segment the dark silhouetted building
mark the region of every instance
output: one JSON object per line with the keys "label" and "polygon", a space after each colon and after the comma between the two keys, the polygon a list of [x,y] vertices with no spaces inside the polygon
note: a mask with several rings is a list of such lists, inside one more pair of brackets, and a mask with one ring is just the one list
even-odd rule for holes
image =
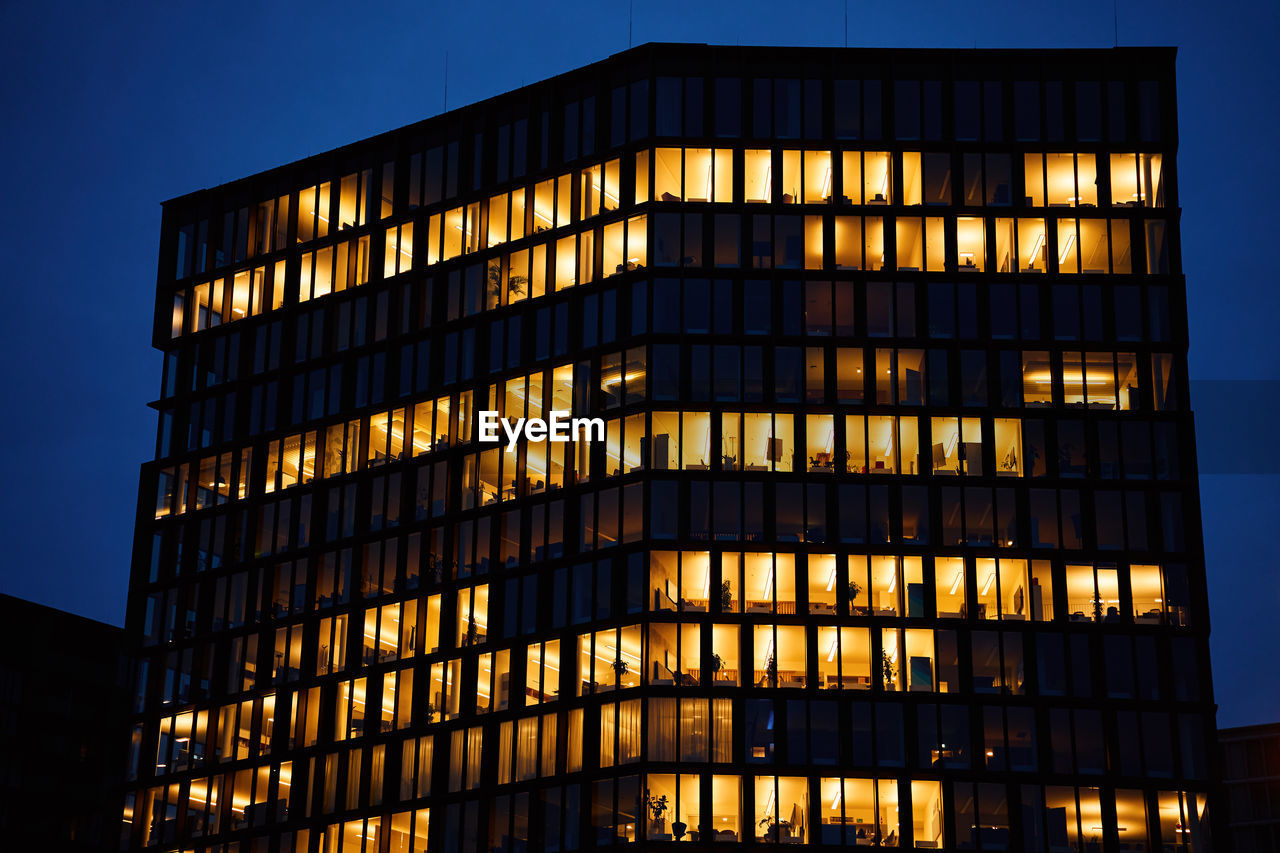
{"label": "dark silhouetted building", "polygon": [[114,848],[118,836],[128,714],[123,633],[122,629],[0,593],[0,846],[13,851],[97,851]]}
{"label": "dark silhouetted building", "polygon": [[[144,465],[127,629],[140,657],[123,845],[204,851],[548,851],[718,842],[1042,851],[1209,850],[1214,712],[1192,415],[1186,391],[1187,303],[1179,253],[1174,50],[1153,48],[1066,51],[864,50],[649,45],[509,94],[164,205],[153,344],[164,353],[155,462]],[[488,411],[506,419],[600,418],[599,432],[553,442],[539,426],[512,443],[481,441]]]}
{"label": "dark silhouetted building", "polygon": [[1280,723],[1220,729],[1218,734],[1223,760],[1222,770],[1231,849],[1237,853],[1273,853],[1280,850]]}

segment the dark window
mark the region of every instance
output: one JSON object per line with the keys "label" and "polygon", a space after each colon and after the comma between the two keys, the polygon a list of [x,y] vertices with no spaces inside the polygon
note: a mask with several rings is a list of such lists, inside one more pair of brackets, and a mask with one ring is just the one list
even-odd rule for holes
{"label": "dark window", "polygon": [[1138,83],[1138,130],[1140,141],[1145,142],[1159,142],[1161,137],[1161,119],[1159,97],[1159,84],[1153,81],[1143,81]]}
{"label": "dark window", "polygon": [[652,368],[652,392],[654,400],[673,400],[679,397],[679,384],[680,346],[672,344],[655,344],[653,348],[654,356]]}
{"label": "dark window", "polygon": [[951,400],[949,360],[948,350],[929,350],[928,355],[927,374],[929,405],[942,406],[950,405]]}
{"label": "dark window", "polygon": [[877,766],[900,767],[905,766],[904,753],[904,740],[902,706],[895,703],[890,704],[883,703],[875,705],[875,727],[876,761]]}
{"label": "dark window", "polygon": [[[953,189],[951,177],[951,158],[948,153],[925,153],[922,158],[922,201],[928,205],[947,205],[953,202]],[[977,185],[980,193],[981,182],[980,176]]]}
{"label": "dark window", "polygon": [[986,189],[985,201],[987,205],[1000,206],[1006,206],[1012,203],[1011,182],[1011,167],[1009,154],[987,154],[985,159],[986,171],[985,179]]}
{"label": "dark window", "polygon": [[595,149],[596,100],[594,96],[588,96],[582,102],[582,113],[581,117],[582,127],[581,152],[582,156],[589,156],[594,153]]}
{"label": "dark window", "polygon": [[719,137],[737,137],[741,131],[741,81],[736,78],[716,78],[715,83],[715,135]]}
{"label": "dark window", "polygon": [[1065,139],[1064,122],[1065,109],[1063,95],[1063,84],[1058,81],[1045,82],[1045,103],[1046,139],[1051,142],[1061,142]]}
{"label": "dark window", "polygon": [[1075,85],[1076,108],[1076,138],[1081,141],[1097,141],[1101,139],[1101,84],[1096,81],[1079,81]]}
{"label": "dark window", "polygon": [[801,134],[802,105],[801,94],[801,81],[792,79],[779,79],[774,81],[774,124],[773,135],[779,138],[799,138]]}
{"label": "dark window", "polygon": [[894,107],[895,137],[900,140],[915,140],[920,138],[920,81],[897,80],[894,84]]}
{"label": "dark window", "polygon": [[773,92],[772,79],[755,79],[753,83],[753,136],[762,138],[772,136],[772,115],[773,111],[772,98]]}
{"label": "dark window", "polygon": [[745,334],[769,334],[771,330],[772,309],[771,300],[771,289],[769,281],[749,280],[744,283],[743,294],[743,324]]}
{"label": "dark window", "polygon": [[572,160],[578,158],[579,146],[579,115],[580,105],[576,101],[565,105],[564,112],[563,135],[563,160]]}
{"label": "dark window", "polygon": [[626,87],[619,86],[612,89],[610,100],[610,147],[616,147],[622,145],[626,140]]}
{"label": "dark window", "polygon": [[1123,142],[1126,137],[1125,85],[1120,81],[1108,81],[1107,89],[1108,136],[1111,142]]}
{"label": "dark window", "polygon": [[883,126],[882,84],[880,80],[865,80],[863,84],[863,115],[862,138],[869,140],[878,140],[882,138]]}
{"label": "dark window", "polygon": [[922,139],[933,141],[942,139],[942,85],[940,81],[924,81],[923,86],[923,108]]}
{"label": "dark window", "polygon": [[1112,315],[1115,320],[1115,333],[1118,341],[1140,341],[1142,336],[1142,319],[1140,289],[1135,285],[1118,285],[1112,289],[1115,308]]}
{"label": "dark window", "polygon": [[989,290],[991,326],[990,331],[991,337],[997,339],[1014,339],[1017,335],[1017,290],[1015,285],[1002,283],[989,285]]}
{"label": "dark window", "polygon": [[1034,141],[1040,139],[1040,100],[1039,83],[1032,81],[1019,81],[1014,83],[1014,101],[1015,135],[1017,141]]}
{"label": "dark window", "polygon": [[659,136],[681,136],[682,90],[682,79],[677,77],[658,77],[656,84],[655,133]]}
{"label": "dark window", "polygon": [[670,481],[656,481],[650,485],[650,535],[656,539],[674,539],[677,534],[677,512],[679,504],[677,498],[677,483]]}
{"label": "dark window", "polygon": [[714,282],[713,289],[712,322],[712,331],[717,334],[732,334],[734,324],[733,305],[734,283],[730,281],[721,279]]}
{"label": "dark window", "polygon": [[984,131],[983,135],[986,141],[1000,141],[1004,139],[1003,118],[1003,95],[1001,82],[995,81],[987,81],[983,83],[984,103]]}
{"label": "dark window", "polygon": [[856,139],[860,137],[861,121],[861,104],[860,81],[854,80],[836,80],[833,85],[833,115],[835,137],[841,139]]}
{"label": "dark window", "polygon": [[697,137],[703,135],[703,79],[699,77],[692,77],[685,80],[684,116],[684,135]]}
{"label": "dark window", "polygon": [[1074,285],[1060,285],[1053,286],[1053,306],[1054,334],[1056,340],[1077,340],[1080,336],[1080,314],[1078,301],[1079,297],[1078,288]]}
{"label": "dark window", "polygon": [[1019,297],[1020,301],[1021,335],[1023,339],[1037,339],[1041,337],[1041,325],[1039,303],[1039,288],[1033,284],[1025,284],[1020,286]]}
{"label": "dark window", "polygon": [[822,120],[823,115],[822,104],[822,80],[805,80],[803,85],[804,95],[804,111],[803,115],[804,131],[804,137],[808,139],[817,139],[823,135]]}
{"label": "dark window", "polygon": [[810,752],[812,764],[833,765],[837,763],[839,755],[838,747],[841,739],[838,724],[836,702],[815,700],[810,705],[810,725],[811,745]]}
{"label": "dark window", "polygon": [[865,486],[847,485],[840,485],[837,504],[840,515],[840,538],[842,542],[853,543],[862,543],[867,541],[866,518],[867,507],[866,490]]}
{"label": "dark window", "polygon": [[867,284],[867,335],[874,337],[888,337],[892,335],[893,327],[893,287],[891,283],[874,282]]}
{"label": "dark window", "polygon": [[641,80],[631,84],[630,99],[631,122],[630,133],[630,139],[634,141],[649,136],[648,113],[649,103],[648,80]]}
{"label": "dark window", "polygon": [[956,81],[955,86],[955,135],[958,140],[965,141],[978,140],[981,123],[981,108],[979,84],[975,81]]}
{"label": "dark window", "polygon": [[803,363],[801,358],[802,350],[798,347],[778,347],[776,351],[775,386],[775,397],[778,402],[799,402],[804,380]]}
{"label": "dark window", "polygon": [[747,699],[745,703],[745,740],[746,760],[750,763],[770,763],[774,760],[775,737],[775,725],[772,701],[767,699]]}
{"label": "dark window", "polygon": [[684,314],[683,331],[687,333],[706,333],[710,332],[711,304],[710,281],[703,279],[687,279],[684,283]]}
{"label": "dark window", "polygon": [[962,404],[966,406],[987,406],[986,351],[962,351],[961,356],[961,382]]}

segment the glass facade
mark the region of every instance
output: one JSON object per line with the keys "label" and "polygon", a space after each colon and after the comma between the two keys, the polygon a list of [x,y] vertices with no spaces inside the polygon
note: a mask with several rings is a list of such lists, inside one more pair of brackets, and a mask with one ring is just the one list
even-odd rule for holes
{"label": "glass facade", "polygon": [[[139,656],[121,848],[229,853],[572,850],[631,845],[789,844],[1040,851],[1210,850],[1214,715],[1178,228],[1173,51],[893,51],[656,45],[324,155],[165,204],[154,339],[164,358],[155,462],[144,464],[127,624]],[[602,435],[571,441],[480,441],[482,411],[509,419],[600,418]]]}

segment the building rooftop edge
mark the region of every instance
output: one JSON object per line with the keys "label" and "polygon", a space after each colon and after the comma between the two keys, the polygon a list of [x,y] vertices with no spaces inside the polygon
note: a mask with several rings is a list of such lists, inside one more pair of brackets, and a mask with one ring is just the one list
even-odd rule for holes
{"label": "building rooftop edge", "polygon": [[1218,729],[1219,740],[1230,740],[1261,736],[1280,736],[1280,721],[1274,722],[1252,724]]}
{"label": "building rooftop edge", "polygon": [[162,208],[191,202],[203,195],[243,184],[280,170],[300,167],[336,156],[353,149],[375,143],[415,129],[425,129],[433,123],[443,124],[461,114],[567,77],[580,75],[595,67],[618,62],[624,58],[655,50],[694,49],[721,52],[753,52],[757,51],[818,53],[828,54],[851,53],[879,61],[902,56],[956,59],[989,56],[1040,58],[1061,58],[1090,55],[1156,54],[1171,59],[1177,50],[1177,46],[1119,46],[1107,48],[968,48],[789,46],[775,45],[727,45],[686,42],[648,42],[610,55],[604,58],[471,103],[323,151],[318,152],[218,184],[184,193],[161,202]]}
{"label": "building rooftop edge", "polygon": [[77,620],[95,628],[102,628],[123,635],[124,627],[49,605],[5,593],[0,593],[0,612],[10,608],[46,611],[59,617]]}

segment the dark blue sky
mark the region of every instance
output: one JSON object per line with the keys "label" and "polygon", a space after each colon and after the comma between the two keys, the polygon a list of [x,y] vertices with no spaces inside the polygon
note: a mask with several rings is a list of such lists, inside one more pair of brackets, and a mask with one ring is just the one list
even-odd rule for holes
{"label": "dark blue sky", "polygon": [[[161,202],[440,113],[445,47],[449,50],[449,103],[457,107],[585,64],[627,48],[627,1],[569,3],[379,4],[163,3],[7,3],[0,6],[0,163],[9,164],[0,183],[0,352],[3,386],[0,590],[110,622],[122,623],[140,462],[154,451],[155,414],[143,404],[159,395],[160,356],[149,347]],[[1182,238],[1190,302],[1192,379],[1280,379],[1275,237],[1266,215],[1278,195],[1280,3],[1119,2],[1120,44],[1178,46]],[[1201,478],[1211,595],[1216,689],[1224,725],[1280,719],[1280,655],[1274,654],[1280,599],[1280,477],[1209,474]],[[987,47],[1104,47],[1113,45],[1113,2],[849,3],[850,46]],[[691,2],[636,2],[632,40],[840,46],[843,2],[773,3],[748,0]],[[1246,453],[1276,472],[1276,443],[1239,447],[1229,408],[1199,409],[1203,469],[1213,470],[1224,452]],[[1267,439],[1271,423],[1255,424],[1254,434]]]}

